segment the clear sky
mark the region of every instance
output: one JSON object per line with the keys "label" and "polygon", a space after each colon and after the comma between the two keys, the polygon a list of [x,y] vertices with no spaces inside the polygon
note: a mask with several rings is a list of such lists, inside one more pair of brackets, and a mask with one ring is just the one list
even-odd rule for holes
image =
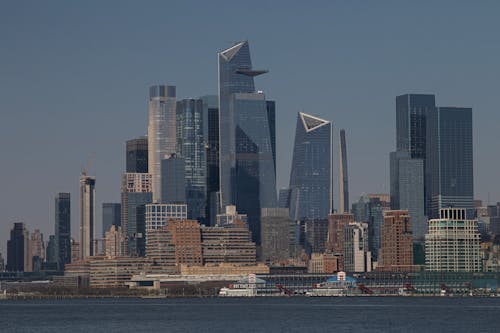
{"label": "clear sky", "polygon": [[[125,140],[147,133],[148,86],[162,83],[176,85],[179,99],[217,92],[217,52],[243,39],[249,40],[254,67],[269,69],[270,73],[257,78],[256,87],[277,102],[277,137],[278,187],[287,186],[297,111],[303,111],[333,121],[337,137],[339,128],[347,129],[351,201],[363,193],[389,192],[388,154],[395,148],[395,95],[407,93],[435,93],[437,105],[473,107],[476,198],[500,202],[499,112],[500,76],[500,1],[110,1],[4,1],[0,3],[0,222],[0,250],[4,255],[9,231],[14,221],[24,221],[30,229],[40,228],[47,239],[54,231],[54,197],[57,192],[72,192],[72,234],[78,236],[78,185],[81,168],[92,153],[97,155],[89,173],[95,175],[98,207],[103,202],[120,202],[120,178],[124,168]],[[99,208],[97,217],[99,233],[101,217]]]}

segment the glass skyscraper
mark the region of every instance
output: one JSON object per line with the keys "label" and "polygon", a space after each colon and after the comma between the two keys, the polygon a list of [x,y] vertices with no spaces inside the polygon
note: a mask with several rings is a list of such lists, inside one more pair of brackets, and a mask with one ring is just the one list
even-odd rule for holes
{"label": "glass skyscraper", "polygon": [[456,107],[438,107],[432,112],[428,122],[427,171],[429,200],[430,204],[429,211],[430,218],[439,218],[439,208],[453,207],[469,209],[473,208],[473,156],[472,109]]}
{"label": "glass skyscraper", "polygon": [[149,110],[148,141],[148,170],[152,177],[152,184],[153,202],[162,202],[161,193],[161,160],[168,157],[172,154],[176,153],[176,86],[171,86],[160,85],[150,87]]}
{"label": "glass skyscraper", "polygon": [[58,193],[55,199],[55,232],[56,246],[58,269],[64,269],[64,265],[71,262],[71,220],[70,197],[70,193]]}
{"label": "glass skyscraper", "polygon": [[253,77],[268,72],[264,70],[254,70],[252,67],[248,41],[243,41],[219,53],[219,84],[220,172],[221,206],[235,205],[240,212],[247,215],[250,228],[255,241],[260,244],[260,220],[261,208],[268,207],[276,207],[277,202],[276,193],[276,181],[272,133],[274,125],[269,123],[274,114],[273,109],[267,102],[263,93],[255,90]]}
{"label": "glass skyscraper", "polygon": [[126,141],[126,172],[131,173],[148,173],[148,137],[140,137]]}
{"label": "glass skyscraper", "polygon": [[102,237],[104,238],[107,232],[110,230],[111,226],[115,226],[117,228],[121,226],[121,203],[102,203]]}
{"label": "glass skyscraper", "polygon": [[188,219],[195,219],[204,223],[206,210],[206,174],[207,170],[206,163],[206,155],[204,137],[203,110],[203,101],[200,99],[185,99],[177,103],[177,154],[184,159],[185,173],[185,189],[186,203],[188,207]]}
{"label": "glass skyscraper", "polygon": [[290,215],[293,220],[314,219],[326,219],[332,208],[332,197],[331,188],[332,184],[331,163],[331,140],[332,128],[330,122],[311,115],[300,112],[298,112],[297,122],[289,188],[291,189],[290,202]]}

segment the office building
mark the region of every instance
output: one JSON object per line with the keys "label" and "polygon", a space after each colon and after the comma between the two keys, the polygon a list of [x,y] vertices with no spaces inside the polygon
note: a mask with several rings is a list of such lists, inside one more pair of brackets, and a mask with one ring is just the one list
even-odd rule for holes
{"label": "office building", "polygon": [[273,112],[268,110],[268,106],[264,93],[255,90],[254,77],[268,72],[264,70],[256,70],[252,68],[248,41],[243,41],[219,53],[219,114],[220,184],[221,207],[236,205],[241,212],[248,215],[248,220],[253,239],[260,244],[260,215],[262,207],[276,207],[276,179],[271,132],[274,125],[269,124]]}
{"label": "office building", "polygon": [[219,174],[219,120],[218,97],[217,95],[207,95],[200,98],[203,102],[203,109],[204,141],[206,144],[206,165],[207,169],[206,174],[206,187],[207,191],[206,196],[207,200],[206,207],[206,225],[215,225],[216,216],[219,212],[219,206],[218,194],[220,189]]}
{"label": "office building", "polygon": [[238,226],[228,227],[209,227],[201,226],[202,247],[204,264],[210,264],[231,263],[251,266],[256,264],[256,246],[252,239],[252,234],[247,228]]}
{"label": "office building", "polygon": [[343,255],[345,246],[344,247],[345,239],[345,230],[348,225],[354,222],[354,215],[349,213],[341,214],[336,214],[329,214],[328,221],[328,229],[327,248],[327,252]]}
{"label": "office building", "polygon": [[[46,262],[53,266],[57,267],[59,270],[59,254],[57,245],[56,236],[54,235],[49,235],[49,239],[47,243],[46,250]],[[74,261],[72,256],[70,262]],[[80,260],[80,257],[77,257],[76,260]]]}
{"label": "office building", "polygon": [[172,243],[174,244],[175,252],[175,263],[178,267],[182,264],[195,265],[202,265],[202,254],[201,239],[200,224],[195,220],[171,220],[166,227],[172,236]]}
{"label": "office building", "polygon": [[5,270],[5,262],[4,258],[0,252],[0,272],[6,271]]}
{"label": "office building", "polygon": [[152,176],[152,184],[153,202],[162,202],[161,193],[161,160],[176,152],[176,86],[157,85],[150,87],[149,108],[148,139],[148,171]]}
{"label": "office building", "polygon": [[389,210],[384,213],[384,222],[381,229],[381,247],[379,253],[379,262],[376,270],[384,271],[401,272],[416,270],[413,264],[413,243],[410,220],[409,214],[407,210]]}
{"label": "office building", "polygon": [[278,207],[281,208],[290,208],[290,199],[291,193],[290,189],[287,188],[283,188],[279,190],[278,199]]}
{"label": "office building", "polygon": [[55,199],[55,244],[57,256],[56,261],[60,270],[64,270],[64,265],[71,262],[71,204],[70,193],[58,193]]}
{"label": "office building", "polygon": [[142,173],[124,173],[122,180],[121,207],[122,207],[122,231],[124,235],[126,253],[131,256],[145,256],[145,205],[152,202],[152,178],[150,174]]}
{"label": "office building", "polygon": [[148,138],[144,136],[126,141],[126,173],[148,173]]}
{"label": "office building", "polygon": [[347,154],[347,147],[345,131],[344,129],[341,129],[339,133],[339,170],[340,200],[340,213],[349,213],[349,198],[348,177]]}
{"label": "office building", "polygon": [[331,145],[331,136],[332,128],[330,122],[311,115],[300,112],[298,113],[289,189],[291,190],[290,203],[290,210],[291,218],[295,220],[311,219],[326,219],[333,206],[332,202]]}
{"label": "office building", "polygon": [[102,234],[104,238],[106,232],[110,231],[111,226],[115,226],[116,228],[121,227],[121,203],[102,203]]}
{"label": "office building", "polygon": [[186,203],[187,198],[186,183],[186,179],[185,160],[181,157],[175,154],[173,154],[166,158],[161,160],[161,173],[162,175],[161,180],[162,190],[161,188],[162,196],[162,203],[173,204],[177,204]]}
{"label": "office building", "polygon": [[429,206],[429,218],[435,218],[439,216],[439,209],[451,207],[464,208],[470,212],[473,207],[473,196],[474,192],[473,179],[472,112],[472,108],[444,107],[438,107],[432,112],[428,122],[427,131],[427,160],[426,171]]}
{"label": "office building", "polygon": [[188,207],[188,218],[198,220],[204,223],[206,214],[207,190],[207,164],[203,119],[204,121],[203,103],[203,99],[185,99],[177,103],[177,153],[183,158],[185,165],[185,187],[186,203]]}
{"label": "office building", "polygon": [[306,242],[305,245],[305,249],[307,254],[316,253],[321,253],[325,252],[327,244],[328,236],[328,230],[329,222],[327,218],[323,219],[305,219],[305,238]]}
{"label": "office building", "polygon": [[480,236],[477,225],[477,220],[467,218],[467,214],[466,209],[460,208],[446,208],[440,210],[440,218],[429,220],[429,230],[425,237],[426,270],[431,271],[464,272],[478,272],[482,271],[482,257],[480,243]]}
{"label": "office building", "polygon": [[96,180],[95,177],[87,176],[84,171],[80,178],[80,255],[80,259],[84,259],[90,256],[96,255],[95,250],[95,233],[96,229],[95,210],[95,184]]}
{"label": "office building", "polygon": [[400,151],[390,153],[391,196],[391,207],[395,209],[408,210],[412,221],[412,229],[414,240],[422,241],[427,230],[427,219],[425,215],[425,203],[424,199],[425,195],[424,159],[418,158],[410,158],[410,152]]}
{"label": "office building", "polygon": [[38,258],[36,259],[40,261],[40,263],[44,261],[46,256],[45,241],[44,243],[43,233],[41,233],[39,229],[36,229],[31,233],[30,240],[31,256]]}
{"label": "office building", "polygon": [[19,272],[23,271],[27,272],[31,271],[31,250],[29,244],[29,234],[23,222],[16,222],[11,230],[10,234],[10,238],[7,242],[7,263],[6,270],[13,272]]}
{"label": "office building", "polygon": [[284,262],[290,258],[291,232],[293,231],[294,225],[293,221],[289,218],[289,212],[287,208],[262,208],[261,220],[262,260],[272,263],[277,263]]}

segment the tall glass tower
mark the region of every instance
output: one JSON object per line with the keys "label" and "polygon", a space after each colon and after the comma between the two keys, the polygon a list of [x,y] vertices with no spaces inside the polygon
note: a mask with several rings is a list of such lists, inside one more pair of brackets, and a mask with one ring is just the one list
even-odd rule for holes
{"label": "tall glass tower", "polygon": [[438,107],[431,114],[428,120],[428,129],[427,138],[428,142],[427,151],[428,156],[426,165],[427,173],[429,200],[430,204],[428,213],[430,218],[439,218],[439,209],[451,207],[473,209],[473,153],[472,108],[448,107]]}
{"label": "tall glass tower", "polygon": [[289,189],[291,190],[290,201],[290,214],[291,218],[297,221],[307,219],[326,219],[333,206],[332,201],[331,147],[331,137],[332,131],[331,122],[319,118],[305,113],[299,112],[298,114]]}
{"label": "tall glass tower", "polygon": [[64,269],[64,265],[71,262],[71,221],[70,198],[70,193],[58,193],[55,199],[55,234],[57,253],[58,269]]}
{"label": "tall glass tower", "polygon": [[218,54],[219,66],[219,90],[220,186],[221,206],[236,205],[238,211],[248,216],[248,223],[253,235],[253,240],[260,244],[260,220],[261,208],[268,207],[276,207],[276,181],[273,144],[270,131],[275,127],[268,122],[273,118],[274,108],[266,102],[265,95],[259,91],[255,92],[254,77],[268,72],[264,70],[254,70],[252,67],[248,41],[243,41],[223,51]]}
{"label": "tall glass tower", "polygon": [[185,173],[185,183],[186,187],[185,192],[186,201],[188,208],[188,219],[195,219],[203,223],[205,219],[207,178],[206,173],[207,169],[206,164],[206,155],[204,137],[203,110],[203,101],[200,99],[185,99],[177,103],[177,152],[180,157],[184,159]]}
{"label": "tall glass tower", "polygon": [[168,157],[176,152],[176,86],[171,86],[159,85],[150,87],[149,112],[148,139],[148,170],[152,177],[152,184],[153,202],[162,202],[161,193],[161,160]]}
{"label": "tall glass tower", "polygon": [[140,137],[126,141],[126,172],[131,173],[148,173],[148,137]]}
{"label": "tall glass tower", "polygon": [[95,210],[95,184],[96,180],[95,177],[88,176],[83,172],[80,178],[80,259],[84,259],[90,256],[96,255],[95,250],[95,243],[94,245],[96,227]]}

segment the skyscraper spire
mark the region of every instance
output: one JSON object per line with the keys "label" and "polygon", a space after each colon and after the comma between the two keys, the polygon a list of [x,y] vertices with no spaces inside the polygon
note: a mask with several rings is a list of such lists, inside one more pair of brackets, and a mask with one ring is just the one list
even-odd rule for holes
{"label": "skyscraper spire", "polygon": [[349,213],[349,199],[348,176],[347,155],[346,138],[345,133],[345,129],[341,129],[339,133],[339,171],[340,201],[339,208],[340,206],[340,213]]}

